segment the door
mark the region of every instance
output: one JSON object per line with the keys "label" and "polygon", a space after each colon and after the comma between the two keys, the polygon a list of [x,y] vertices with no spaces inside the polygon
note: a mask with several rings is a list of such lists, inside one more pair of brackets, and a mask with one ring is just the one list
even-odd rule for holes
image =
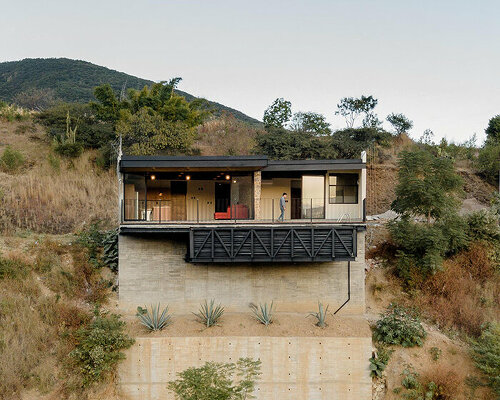
{"label": "door", "polygon": [[215,212],[227,212],[230,203],[231,185],[229,182],[215,182]]}
{"label": "door", "polygon": [[291,205],[291,219],[302,219],[302,210],[301,212],[302,204],[302,184],[301,180],[292,180],[291,183],[290,193]]}
{"label": "door", "polygon": [[302,218],[324,218],[325,216],[324,209],[325,211],[325,177],[322,175],[304,175],[302,178]]}
{"label": "door", "polygon": [[214,181],[202,181],[190,180],[187,184],[187,219],[190,221],[206,221],[213,220],[215,210],[214,203]]}

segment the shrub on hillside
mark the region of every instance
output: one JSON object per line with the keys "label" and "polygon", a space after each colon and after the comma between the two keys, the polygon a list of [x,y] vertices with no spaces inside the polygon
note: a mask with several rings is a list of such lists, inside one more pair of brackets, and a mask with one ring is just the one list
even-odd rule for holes
{"label": "shrub on hillside", "polygon": [[81,373],[83,386],[88,386],[103,379],[106,374],[112,372],[119,361],[125,358],[123,350],[132,346],[134,342],[124,331],[125,327],[125,322],[121,321],[119,315],[114,314],[108,315],[99,313],[89,325],[81,328],[76,332],[75,337],[77,342],[76,347],[69,355],[73,360]]}
{"label": "shrub on hillside", "polygon": [[221,363],[207,362],[202,367],[196,368],[192,367],[178,374],[178,379],[174,381],[169,382],[168,387],[175,395],[177,399],[202,400],[210,399],[213,400],[241,400],[255,398],[252,394],[255,388],[256,382],[261,374],[260,370],[261,366],[261,360],[255,361],[249,358],[240,358],[237,363]]}
{"label": "shrub on hillside", "polygon": [[9,146],[7,146],[0,158],[0,167],[3,171],[12,173],[18,171],[25,163],[25,158],[22,153],[16,150]]}
{"label": "shrub on hillside", "polygon": [[420,322],[419,318],[414,311],[405,308],[397,305],[391,304],[386,312],[381,315],[381,319],[377,321],[374,333],[375,339],[380,342],[391,345],[393,344],[405,347],[422,346],[426,333]]}
{"label": "shrub on hillside", "polygon": [[500,240],[500,232],[498,215],[496,215],[492,210],[481,210],[468,214],[466,218],[467,224],[467,236],[470,241],[485,241],[491,243],[498,243]]}
{"label": "shrub on hillside", "polygon": [[493,389],[498,396],[500,396],[500,323],[494,323],[485,328],[478,339],[472,343],[473,355],[476,365],[486,376],[488,385]]}
{"label": "shrub on hillside", "polygon": [[54,148],[54,151],[60,155],[69,158],[74,158],[78,157],[82,154],[84,149],[83,148],[82,144],[78,142],[76,143],[71,143],[65,142],[67,143],[57,143]]}

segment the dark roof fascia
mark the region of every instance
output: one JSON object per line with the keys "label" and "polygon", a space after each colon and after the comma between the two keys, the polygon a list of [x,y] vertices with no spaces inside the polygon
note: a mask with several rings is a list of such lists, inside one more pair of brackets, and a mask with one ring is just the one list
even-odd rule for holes
{"label": "dark roof fascia", "polygon": [[259,156],[254,156],[123,156],[120,162],[120,170],[124,171],[129,170],[156,169],[168,169],[172,170],[179,169],[210,169],[233,168],[255,170],[261,170],[265,172],[280,171],[320,171],[337,170],[360,169],[366,168],[366,164],[359,159],[317,160],[269,160],[267,156]]}
{"label": "dark roof fascia", "polygon": [[181,168],[192,169],[200,168],[205,169],[238,168],[261,169],[269,164],[267,156],[186,156],[123,156],[120,162],[120,170],[144,168],[156,168],[160,169],[165,168],[172,169]]}
{"label": "dark roof fascia", "polygon": [[337,160],[285,160],[287,161],[270,160],[267,167],[262,169],[263,172],[294,171],[317,171],[340,170],[345,170],[362,169],[366,168],[366,163],[363,163],[361,159],[341,159]]}

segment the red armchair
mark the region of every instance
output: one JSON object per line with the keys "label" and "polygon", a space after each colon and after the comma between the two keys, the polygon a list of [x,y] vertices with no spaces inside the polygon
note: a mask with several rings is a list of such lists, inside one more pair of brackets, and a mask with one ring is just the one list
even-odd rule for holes
{"label": "red armchair", "polygon": [[[248,207],[245,205],[241,204],[237,204],[232,206],[228,206],[227,211],[225,212],[218,212],[214,213],[214,219],[218,220],[223,219],[248,219],[249,212],[248,211]],[[232,207],[232,211],[231,213],[231,209]]]}

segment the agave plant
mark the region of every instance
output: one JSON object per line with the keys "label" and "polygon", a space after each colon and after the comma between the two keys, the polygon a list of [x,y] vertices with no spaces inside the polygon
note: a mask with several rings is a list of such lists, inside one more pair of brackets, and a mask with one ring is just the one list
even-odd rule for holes
{"label": "agave plant", "polygon": [[322,328],[328,325],[326,323],[326,318],[329,306],[328,304],[325,309],[323,305],[321,302],[318,302],[318,312],[310,312],[309,315],[315,317],[317,321],[316,324],[317,326]]}
{"label": "agave plant", "polygon": [[254,317],[261,323],[267,326],[271,324],[273,321],[273,303],[272,301],[269,307],[267,303],[261,304],[258,306],[252,303],[251,302],[250,307],[254,313]]}
{"label": "agave plant", "polygon": [[167,305],[160,314],[160,302],[155,306],[151,305],[149,311],[147,308],[137,307],[137,311],[136,315],[138,318],[141,324],[145,326],[148,330],[153,331],[157,331],[161,330],[170,325],[171,321],[171,314],[168,313],[168,307]]}
{"label": "agave plant", "polygon": [[200,305],[199,313],[193,313],[202,323],[206,325],[207,328],[215,325],[222,316],[224,312],[224,308],[219,304],[215,307],[215,301],[216,300],[212,299],[209,304],[206,299],[205,302]]}

